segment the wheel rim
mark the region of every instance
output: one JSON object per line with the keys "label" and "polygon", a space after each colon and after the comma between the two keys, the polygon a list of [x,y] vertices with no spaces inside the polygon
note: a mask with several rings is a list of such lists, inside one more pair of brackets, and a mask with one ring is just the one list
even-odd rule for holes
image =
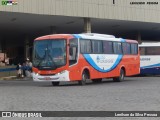
{"label": "wheel rim", "polygon": [[122,69],[120,79],[123,80],[124,78],[124,71]]}
{"label": "wheel rim", "polygon": [[82,81],[85,83],[87,78],[85,74],[85,72],[82,77]]}

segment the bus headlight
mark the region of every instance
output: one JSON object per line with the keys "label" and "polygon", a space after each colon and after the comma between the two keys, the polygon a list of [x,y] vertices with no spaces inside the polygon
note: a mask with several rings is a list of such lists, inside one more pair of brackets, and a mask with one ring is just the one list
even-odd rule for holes
{"label": "bus headlight", "polygon": [[59,73],[62,74],[66,72],[66,70],[62,71]]}
{"label": "bus headlight", "polygon": [[65,70],[63,71],[62,71],[54,75],[59,75],[65,73],[67,71]]}
{"label": "bus headlight", "polygon": [[36,74],[34,75],[39,76],[39,73],[32,72],[34,73],[32,74]]}

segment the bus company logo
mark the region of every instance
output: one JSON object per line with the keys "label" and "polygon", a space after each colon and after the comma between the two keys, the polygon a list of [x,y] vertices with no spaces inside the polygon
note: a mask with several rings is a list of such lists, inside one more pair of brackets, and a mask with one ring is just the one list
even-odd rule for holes
{"label": "bus company logo", "polygon": [[19,3],[17,1],[13,0],[4,0],[0,3],[3,5],[17,5]]}
{"label": "bus company logo", "polygon": [[113,63],[115,61],[113,59],[109,59],[105,57],[107,56],[101,55],[103,56],[99,55],[101,56],[97,56],[96,61],[97,59],[97,63]]}
{"label": "bus company logo", "polygon": [[148,58],[141,58],[140,61],[150,61],[152,59]]}
{"label": "bus company logo", "polygon": [[101,59],[99,58],[101,57],[97,56],[97,61]]}
{"label": "bus company logo", "polygon": [[105,56],[102,55],[98,55],[96,59],[98,60],[96,61],[103,60],[105,59]]}

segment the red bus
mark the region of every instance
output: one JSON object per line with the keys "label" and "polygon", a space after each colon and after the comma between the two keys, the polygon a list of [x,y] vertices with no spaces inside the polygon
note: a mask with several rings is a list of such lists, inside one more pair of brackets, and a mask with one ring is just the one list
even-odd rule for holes
{"label": "red bus", "polygon": [[120,38],[116,38],[112,35],[99,34],[95,33],[86,33],[82,34],[56,34],[39,37],[34,40],[33,61],[33,80],[40,82],[52,82],[52,85],[58,85],[62,81],[77,81],[81,85],[85,85],[87,78],[95,82],[101,82],[103,78],[113,78],[113,81],[120,82],[118,81],[123,81],[125,76],[135,75],[140,73],[140,59],[138,47],[138,42],[134,40],[129,40]]}

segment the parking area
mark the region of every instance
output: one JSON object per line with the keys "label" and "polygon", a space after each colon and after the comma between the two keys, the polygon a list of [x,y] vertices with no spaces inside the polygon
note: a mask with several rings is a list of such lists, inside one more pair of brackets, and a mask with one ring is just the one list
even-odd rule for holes
{"label": "parking area", "polygon": [[30,79],[18,80],[1,80],[0,83],[0,110],[3,111],[28,111],[26,110],[33,111],[96,111],[126,111],[156,111],[160,110],[160,89],[159,84],[160,86],[160,81],[158,76],[149,76],[147,77],[127,77],[125,81],[121,82],[114,82],[110,79],[105,79],[102,83],[96,84],[89,81],[85,86],[79,86],[76,82],[72,83],[61,83],[60,86],[54,87],[49,83],[35,83]]}

